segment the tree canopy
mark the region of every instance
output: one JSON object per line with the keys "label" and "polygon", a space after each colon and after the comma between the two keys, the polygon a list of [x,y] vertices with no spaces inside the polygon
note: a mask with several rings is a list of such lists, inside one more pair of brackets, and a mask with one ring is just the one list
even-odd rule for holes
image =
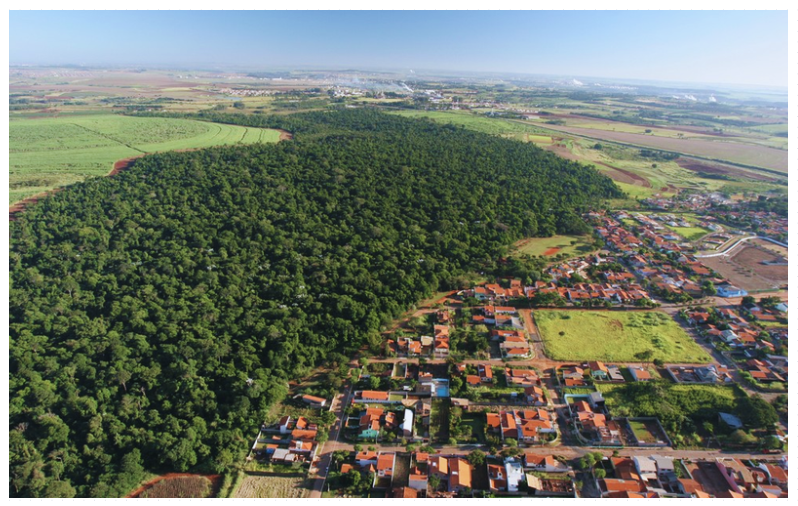
{"label": "tree canopy", "polygon": [[413,304],[468,270],[492,268],[502,249],[521,237],[575,232],[585,227],[578,213],[598,200],[621,195],[612,182],[595,170],[555,156],[528,144],[366,110],[352,110],[257,119],[298,133],[293,142],[149,155],[116,177],[92,179],[67,188],[29,208],[11,227],[10,276],[10,463],[12,496],[121,496],[130,490],[147,470],[223,470],[242,459],[270,405],[287,394],[287,381],[304,376],[315,366],[379,338],[380,328]]}

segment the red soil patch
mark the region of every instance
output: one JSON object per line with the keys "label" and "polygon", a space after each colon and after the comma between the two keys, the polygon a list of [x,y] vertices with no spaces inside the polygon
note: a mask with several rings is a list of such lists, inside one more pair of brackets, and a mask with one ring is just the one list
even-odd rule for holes
{"label": "red soil patch", "polygon": [[30,196],[15,203],[9,207],[9,211],[10,221],[15,221],[18,217],[27,207],[52,194],[59,190],[60,188],[55,189]]}
{"label": "red soil patch", "polygon": [[609,169],[620,174],[617,178],[613,177],[614,180],[634,185],[649,188],[651,187],[650,182],[645,178],[633,172],[627,170],[612,166],[602,162],[593,162],[609,168]]}
{"label": "red soil patch", "polygon": [[140,494],[149,489],[157,483],[164,480],[186,477],[202,476],[210,480],[212,485],[212,492],[210,497],[216,497],[220,491],[222,479],[222,475],[211,475],[183,473],[169,473],[158,477],[146,483],[126,496],[126,498],[137,498]]}
{"label": "red soil patch", "polygon": [[771,265],[763,264],[764,261],[775,262],[785,261],[785,258],[757,245],[747,245],[731,258],[732,261],[747,269],[751,269],[758,275],[766,279],[776,282],[787,282],[788,270],[788,265]]}
{"label": "red soil patch", "polygon": [[708,163],[697,160],[680,157],[675,160],[677,164],[681,167],[694,172],[716,175],[725,175],[741,177],[753,180],[771,182],[776,181],[776,178],[755,172],[738,169],[731,167]]}
{"label": "red soil patch", "polygon": [[125,170],[131,167],[136,160],[145,155],[140,155],[138,156],[120,160],[114,163],[112,170],[106,176],[112,176],[116,175]]}
{"label": "red soil patch", "polygon": [[560,248],[558,247],[551,247],[553,248],[548,248],[548,249],[544,251],[543,255],[546,256],[551,256],[557,254],[560,250]]}
{"label": "red soil patch", "polygon": [[293,134],[287,131],[280,129],[275,129],[280,132],[279,141],[287,140],[291,140],[293,138]]}

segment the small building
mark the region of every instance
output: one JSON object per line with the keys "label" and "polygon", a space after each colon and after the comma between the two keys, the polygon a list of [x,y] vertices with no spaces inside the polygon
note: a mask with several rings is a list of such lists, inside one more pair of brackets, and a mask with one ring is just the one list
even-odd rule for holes
{"label": "small building", "polygon": [[643,381],[650,381],[652,378],[651,374],[643,368],[639,366],[630,366],[628,369],[633,379],[638,382]]}
{"label": "small building", "polygon": [[401,425],[402,437],[407,438],[413,438],[414,425],[413,423],[414,419],[414,415],[413,411],[409,409],[405,409],[403,421]]}
{"label": "small building", "polygon": [[518,492],[520,487],[524,482],[524,472],[521,463],[514,459],[510,458],[505,461],[505,466],[507,489],[508,492]]}
{"label": "small building", "polygon": [[327,400],[323,398],[311,395],[302,395],[302,401],[314,407],[318,407],[320,408],[326,406]]}
{"label": "small building", "polygon": [[717,287],[717,295],[724,298],[743,297],[748,295],[748,292],[738,287],[728,284],[726,285],[722,285]]}
{"label": "small building", "polygon": [[609,372],[606,366],[603,362],[597,361],[592,361],[587,364],[587,368],[590,370],[592,378],[599,380],[607,380],[609,377]]}

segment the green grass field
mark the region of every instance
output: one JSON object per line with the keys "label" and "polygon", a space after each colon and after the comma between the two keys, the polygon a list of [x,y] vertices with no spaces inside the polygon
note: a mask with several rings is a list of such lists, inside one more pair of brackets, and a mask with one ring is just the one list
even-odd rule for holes
{"label": "green grass field", "polygon": [[116,115],[77,115],[54,118],[18,119],[10,121],[9,142],[9,184],[11,204],[28,196],[80,181],[88,177],[107,175],[116,160],[153,152],[210,147],[221,145],[277,142],[280,136],[278,131],[181,119],[132,117]]}
{"label": "green grass field", "polygon": [[636,355],[647,350],[653,350],[652,360],[659,358],[668,363],[704,363],[709,361],[709,357],[685,332],[676,322],[665,313],[657,311],[583,311],[563,310],[559,311],[535,311],[534,316],[544,342],[547,356],[555,360],[595,360],[625,362],[639,361]]}
{"label": "green grass field", "polygon": [[550,253],[550,257],[559,254],[565,254],[569,256],[579,254],[584,254],[593,250],[590,244],[590,236],[580,236],[556,235],[551,237],[525,239],[517,243],[511,255],[543,255],[548,251],[554,248],[558,248],[557,251]]}

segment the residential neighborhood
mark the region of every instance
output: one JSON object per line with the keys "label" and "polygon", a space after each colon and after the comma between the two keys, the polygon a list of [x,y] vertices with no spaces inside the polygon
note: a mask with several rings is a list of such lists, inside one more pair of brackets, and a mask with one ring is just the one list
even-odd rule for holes
{"label": "residential neighborhood", "polygon": [[[338,419],[336,437],[322,445],[314,441],[302,421],[281,420],[279,426],[263,428],[252,454],[278,464],[309,465],[317,474],[315,492],[321,496],[420,497],[492,497],[505,496],[634,498],[785,497],[787,464],[780,454],[788,439],[784,414],[763,424],[735,406],[749,397],[773,403],[787,387],[787,295],[751,295],[702,263],[694,243],[671,230],[695,225],[676,215],[617,212],[585,215],[604,247],[589,254],[554,261],[544,269],[544,279],[499,278],[447,293],[416,312],[386,335],[381,353],[358,359],[333,403],[307,392],[296,397],[305,405],[323,411],[332,409]],[[568,352],[584,360],[561,360],[553,342],[570,337],[568,324],[554,337],[541,321],[545,312],[565,321],[578,317],[628,318],[613,323],[613,332],[634,333],[638,327],[666,325],[675,336],[669,345],[654,333],[651,347],[635,353],[598,351],[591,358],[578,348]],[[637,398],[651,403],[649,391],[670,400],[696,394],[719,408],[715,411],[686,411],[682,423],[658,409],[633,404]],[[578,343],[603,342],[613,333],[574,336]],[[691,356],[691,361],[657,358],[667,346],[675,346],[672,357]],[[712,234],[729,233],[715,222],[698,223]],[[691,354],[680,351],[686,339],[694,342]]]}

